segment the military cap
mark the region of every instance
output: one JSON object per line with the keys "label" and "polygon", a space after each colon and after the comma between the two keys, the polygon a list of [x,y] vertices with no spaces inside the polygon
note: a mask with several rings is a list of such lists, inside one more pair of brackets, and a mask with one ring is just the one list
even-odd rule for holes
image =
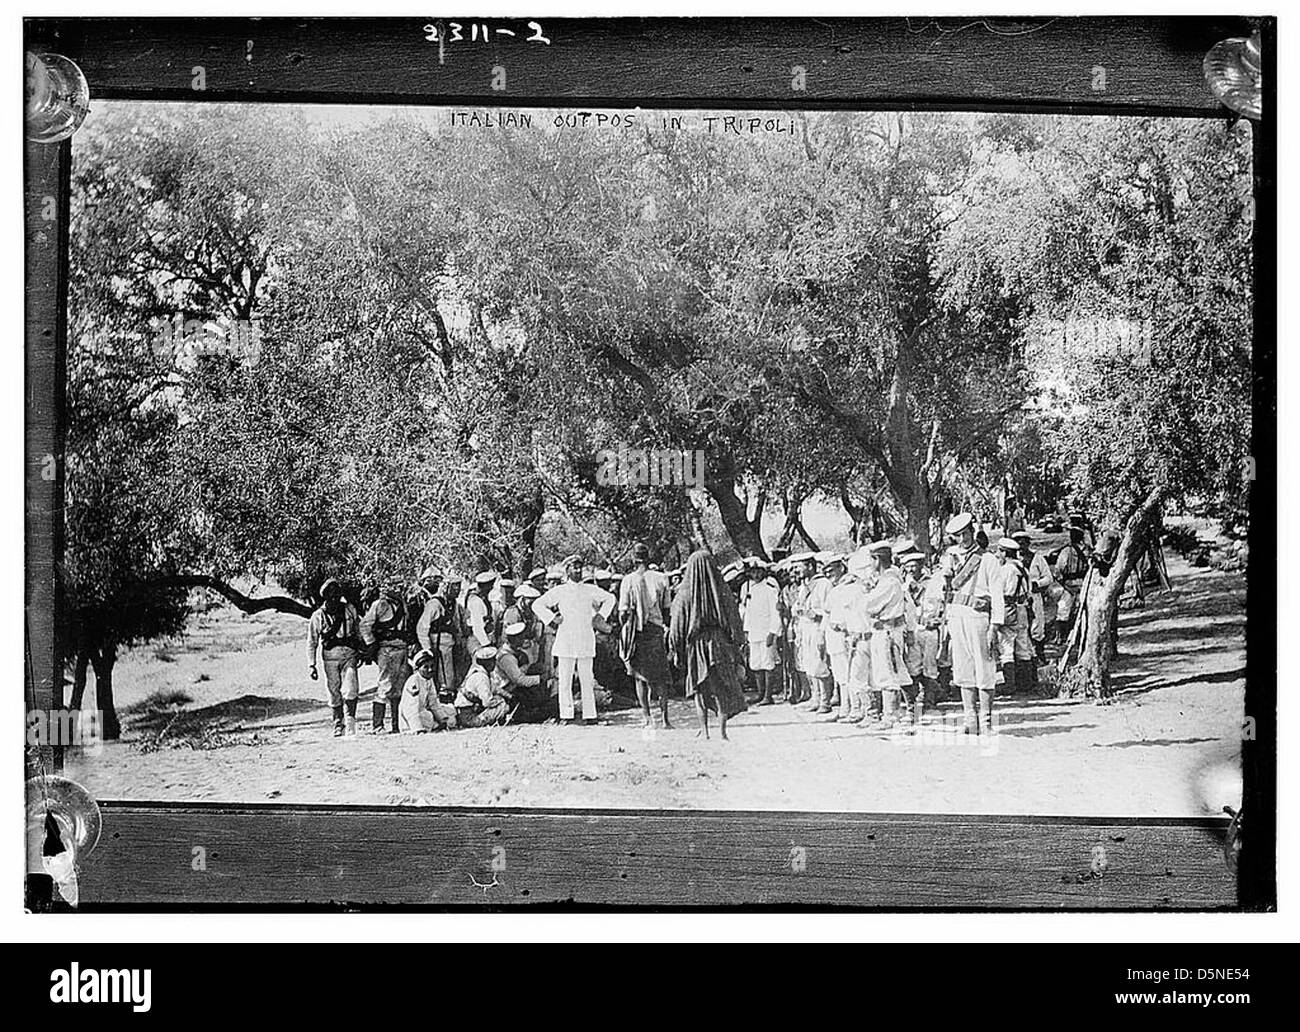
{"label": "military cap", "polygon": [[964,512],[955,515],[948,521],[945,527],[945,533],[954,535],[960,533],[964,530],[972,525],[973,521],[972,513]]}

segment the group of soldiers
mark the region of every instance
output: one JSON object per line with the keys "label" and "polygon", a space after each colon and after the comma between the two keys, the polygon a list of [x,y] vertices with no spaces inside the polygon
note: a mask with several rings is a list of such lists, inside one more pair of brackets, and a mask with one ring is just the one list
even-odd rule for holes
{"label": "group of soldiers", "polygon": [[[991,544],[970,513],[960,513],[945,525],[950,545],[934,564],[909,542],[875,542],[846,554],[822,552],[790,556],[771,564],[750,556],[723,569],[722,578],[734,591],[745,639],[745,671],[760,706],[774,703],[777,695],[822,717],[880,728],[914,725],[955,688],[960,692],[966,733],[989,732],[998,674],[1007,693],[1033,689],[1045,643],[1068,628],[1090,560],[1083,517],[1071,517],[1070,542],[1050,559],[1033,551],[1022,528]],[[673,675],[657,646],[664,638],[681,570],[662,572],[640,545],[627,577],[587,565],[576,555],[518,578],[489,568],[470,578],[432,566],[413,583],[395,577],[355,606],[337,579],[326,580],[308,626],[309,677],[324,675],[337,737],[356,735],[360,669],[372,662],[378,674],[370,727],[374,733],[417,732],[576,717],[573,681],[580,682],[582,720],[595,723],[597,658],[618,648],[623,627],[623,660],[611,668],[635,686],[646,724],[651,724],[650,697],[658,692],[665,725]]]}
{"label": "group of soldiers", "polygon": [[947,699],[955,686],[962,701],[964,733],[991,732],[994,696],[1000,679],[1004,694],[1032,691],[1038,685],[1038,666],[1048,642],[1065,639],[1078,608],[1081,584],[1093,559],[1087,519],[1081,514],[1071,515],[1068,543],[1049,557],[1033,550],[1029,533],[1021,527],[992,543],[970,513],[959,513],[944,526],[950,544],[933,564],[912,543],[879,541],[847,554],[819,552],[791,556],[771,565],[752,558],[733,563],[723,574],[738,593],[749,646],[749,663],[761,705],[773,703],[775,691],[783,691],[787,701],[829,719],[885,729],[919,724],[926,710]]}
{"label": "group of soldiers", "polygon": [[555,710],[566,723],[576,719],[572,690],[575,673],[580,684],[583,721],[597,721],[595,662],[597,639],[616,633],[618,577],[608,570],[594,570],[575,555],[548,569],[537,567],[522,579],[487,569],[470,578],[434,567],[426,568],[414,584],[394,577],[356,606],[347,598],[344,586],[331,577],[320,588],[321,603],[310,618],[307,643],[310,678],[317,680],[323,668],[336,737],[356,735],[360,669],[372,663],[378,675],[370,719],[372,732],[426,731],[544,719]]}

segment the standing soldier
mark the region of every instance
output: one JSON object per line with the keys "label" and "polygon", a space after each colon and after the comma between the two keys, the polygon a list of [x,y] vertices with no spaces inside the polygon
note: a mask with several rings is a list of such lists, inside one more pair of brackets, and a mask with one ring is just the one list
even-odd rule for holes
{"label": "standing soldier", "polygon": [[454,654],[457,618],[459,578],[447,580],[446,586],[430,597],[425,603],[418,622],[416,636],[421,649],[430,652],[434,661],[434,678],[441,696],[455,689]]}
{"label": "standing soldier", "polygon": [[[1020,547],[1020,561],[1028,573],[1031,593],[1030,614],[1030,635],[1038,662],[1045,662],[1044,647],[1049,628],[1055,623],[1057,608],[1055,593],[1058,589],[1051,567],[1043,555],[1033,552],[1029,533],[1023,530],[1011,535]],[[1032,683],[1037,684],[1037,664],[1032,666]]]}
{"label": "standing soldier", "polygon": [[386,706],[391,709],[391,734],[399,731],[398,703],[410,671],[407,659],[407,624],[403,593],[404,585],[401,579],[390,579],[384,590],[369,607],[360,623],[360,631],[363,642],[370,649],[377,666],[379,678],[377,692],[372,711],[372,732],[383,733]]}
{"label": "standing soldier", "polygon": [[866,608],[866,601],[878,578],[869,548],[863,546],[849,557],[845,576],[832,594],[831,621],[842,625],[846,641],[846,660],[841,691],[842,702],[839,720],[851,723],[866,723],[874,727],[881,726],[882,696],[872,681],[870,647],[873,621]]}
{"label": "standing soldier", "polygon": [[906,591],[900,571],[893,563],[891,545],[884,541],[877,541],[868,547],[874,566],[875,582],[863,603],[864,612],[871,623],[869,646],[871,684],[873,691],[881,691],[883,707],[882,722],[887,727],[899,722],[902,697],[907,697],[908,707],[901,719],[907,724],[913,720],[916,689],[905,663]]}
{"label": "standing soldier", "polygon": [[1015,539],[1004,537],[998,543],[1001,564],[991,597],[991,622],[994,629],[1006,694],[1029,690],[1034,673],[1034,654],[1029,632],[1031,591],[1029,575],[1019,559],[1020,545]]}
{"label": "standing soldier", "polygon": [[516,600],[517,620],[525,625],[522,647],[527,657],[529,665],[537,665],[543,672],[548,668],[540,666],[542,633],[540,623],[532,609],[533,603],[541,594],[530,581],[524,581],[516,591]]}
{"label": "standing soldier", "polygon": [[643,542],[634,547],[634,569],[621,580],[618,609],[621,623],[620,650],[628,671],[633,676],[645,728],[653,727],[651,708],[652,695],[657,689],[664,726],[670,728],[668,709],[668,691],[670,683],[665,637],[672,606],[665,577],[649,570],[650,550]]}
{"label": "standing soldier", "polygon": [[789,662],[787,702],[795,704],[805,701],[811,694],[808,688],[807,677],[801,667],[799,644],[799,628],[803,602],[807,589],[804,573],[805,565],[812,555],[806,554],[793,557],[789,560],[789,580],[783,591],[783,610],[786,620],[786,634],[785,657]]}
{"label": "standing soldier", "polygon": [[466,643],[471,656],[477,655],[479,651],[489,646],[495,647],[495,621],[494,606],[490,597],[496,580],[496,573],[490,570],[476,574],[474,589],[468,596],[465,604],[466,620],[469,634]]}
{"label": "standing soldier", "polygon": [[1059,638],[1063,643],[1068,639],[1070,627],[1076,614],[1079,593],[1089,566],[1089,554],[1083,542],[1084,530],[1082,526],[1072,525],[1069,529],[1070,542],[1058,553],[1055,565],[1055,574],[1062,587],[1062,594],[1058,604],[1057,617]]}
{"label": "standing soldier", "polygon": [[594,583],[582,583],[583,565],[580,556],[572,555],[563,563],[569,577],[566,582],[548,590],[534,604],[534,611],[544,624],[555,627],[554,654],[557,661],[560,718],[566,723],[574,722],[573,678],[576,670],[580,682],[584,724],[594,724],[598,721],[593,663],[596,652],[594,618],[598,615],[604,620],[618,602],[613,596],[597,588]]}
{"label": "standing soldier", "polygon": [[926,571],[924,554],[913,547],[901,551],[897,557],[903,573],[908,615],[907,626],[911,636],[907,650],[907,668],[914,681],[920,684],[919,694],[915,704],[915,720],[919,724],[926,706],[936,705],[938,701],[939,608],[936,604],[942,597],[927,592],[929,578]]}
{"label": "standing soldier", "polygon": [[310,678],[318,680],[317,651],[319,647],[333,716],[333,737],[356,735],[356,709],[359,695],[358,656],[361,645],[358,614],[352,604],[343,598],[340,584],[335,578],[328,578],[321,587],[322,604],[313,612],[309,622],[308,647]]}
{"label": "standing soldier", "polygon": [[827,659],[833,681],[840,696],[840,709],[830,719],[855,724],[867,717],[864,694],[855,695],[849,685],[851,658],[857,646],[860,628],[853,626],[855,613],[863,596],[861,577],[868,573],[869,562],[863,563],[865,556],[855,552],[849,558],[844,572],[829,589],[826,601],[826,615],[823,625]]}
{"label": "standing soldier", "polygon": [[828,597],[833,584],[844,571],[843,561],[830,553],[819,553],[817,557],[824,562],[821,571],[811,577],[803,605],[801,640],[801,659],[804,671],[812,686],[812,697],[808,702],[817,713],[826,714],[832,712],[831,700],[834,692],[833,678],[826,651],[824,622],[828,612]]}
{"label": "standing soldier", "polygon": [[747,597],[743,606],[743,626],[746,636],[749,668],[753,672],[759,693],[758,705],[773,705],[773,681],[777,660],[777,646],[782,630],[777,587],[768,577],[767,566],[757,559],[749,567],[749,577]]}
{"label": "standing soldier", "polygon": [[965,734],[976,734],[992,730],[992,712],[996,667],[990,619],[998,559],[977,546],[972,515],[967,512],[953,516],[944,529],[958,540],[945,554],[941,568],[945,585],[944,598],[952,661],[952,679],[961,692]]}

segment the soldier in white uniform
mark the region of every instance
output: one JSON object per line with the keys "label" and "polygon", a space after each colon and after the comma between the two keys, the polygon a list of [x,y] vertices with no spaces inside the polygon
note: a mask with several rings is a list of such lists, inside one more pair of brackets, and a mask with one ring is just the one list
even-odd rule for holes
{"label": "soldier in white uniform", "polygon": [[996,663],[990,619],[993,586],[999,565],[997,558],[978,548],[971,513],[960,513],[949,521],[944,530],[958,540],[945,554],[941,567],[945,586],[944,597],[952,660],[952,679],[961,692],[965,733],[974,734],[992,730],[992,709],[996,675]]}
{"label": "soldier in white uniform", "polygon": [[825,635],[825,621],[828,611],[827,603],[830,590],[834,582],[843,573],[843,562],[834,554],[820,552],[825,564],[820,573],[811,579],[801,615],[801,660],[803,667],[813,686],[813,696],[809,704],[817,713],[826,714],[832,712],[831,700],[833,696],[834,683],[826,652]]}
{"label": "soldier in white uniform", "polygon": [[906,591],[900,571],[892,562],[892,548],[888,542],[879,541],[868,546],[875,566],[876,579],[863,604],[867,618],[871,621],[870,654],[871,683],[873,690],[881,692],[883,707],[882,721],[887,726],[892,726],[900,720],[900,702],[905,695],[909,704],[903,718],[907,723],[912,720],[916,689],[905,663]]}
{"label": "soldier in white uniform", "polygon": [[869,571],[869,564],[863,563],[860,554],[856,553],[849,558],[846,571],[829,590],[826,602],[827,613],[824,624],[825,648],[834,683],[840,694],[841,704],[838,715],[832,718],[848,723],[860,723],[867,715],[865,690],[854,691],[858,679],[851,685],[851,659],[854,655],[863,629],[860,611],[865,592],[861,577]]}
{"label": "soldier in white uniform", "polygon": [[[1038,662],[1045,661],[1044,648],[1048,632],[1056,621],[1058,586],[1053,572],[1045,557],[1032,551],[1029,532],[1022,530],[1010,536],[1020,545],[1020,559],[1029,576],[1031,597],[1030,608],[1030,635]],[[1037,664],[1032,667],[1032,682],[1037,683]]]}
{"label": "soldier in white uniform", "polygon": [[574,555],[565,559],[566,581],[550,589],[534,602],[533,611],[544,624],[555,628],[553,654],[557,662],[560,717],[566,723],[574,722],[573,678],[576,670],[580,682],[584,723],[592,724],[597,722],[593,660],[596,654],[596,641],[593,620],[597,615],[606,620],[618,602],[613,595],[600,589],[593,583],[583,583],[583,564],[580,556]]}
{"label": "soldier in white uniform", "polygon": [[1072,525],[1069,529],[1070,540],[1060,551],[1055,564],[1055,575],[1063,590],[1058,605],[1057,619],[1059,638],[1064,643],[1068,638],[1071,625],[1075,617],[1079,594],[1088,569],[1090,552],[1083,541],[1084,528]]}
{"label": "soldier in white uniform", "polygon": [[758,705],[772,705],[772,680],[778,657],[778,642],[783,629],[779,606],[778,589],[774,581],[769,579],[767,566],[759,560],[749,564],[748,591],[742,607],[742,622],[748,646],[748,665],[754,675],[759,694]]}
{"label": "soldier in white uniform", "polygon": [[935,706],[938,700],[939,611],[941,607],[941,591],[927,591],[930,583],[940,583],[926,574],[924,554],[913,548],[901,549],[895,556],[903,573],[907,607],[907,632],[909,636],[906,655],[908,672],[919,687],[915,708],[915,720],[919,722],[926,706]]}
{"label": "soldier in white uniform", "polygon": [[998,543],[1001,563],[991,596],[991,621],[995,631],[999,662],[1002,670],[1006,694],[1029,690],[1030,670],[1025,669],[1028,663],[1032,669],[1034,653],[1029,634],[1030,577],[1019,559],[1020,545],[1016,540],[1004,537]]}
{"label": "soldier in white uniform", "polygon": [[867,610],[867,599],[879,579],[869,547],[862,547],[848,558],[848,571],[852,576],[852,594],[845,609],[843,620],[849,646],[846,685],[851,701],[850,722],[861,723],[873,727],[880,727],[882,712],[882,695],[876,686],[872,675],[871,644],[873,621]]}

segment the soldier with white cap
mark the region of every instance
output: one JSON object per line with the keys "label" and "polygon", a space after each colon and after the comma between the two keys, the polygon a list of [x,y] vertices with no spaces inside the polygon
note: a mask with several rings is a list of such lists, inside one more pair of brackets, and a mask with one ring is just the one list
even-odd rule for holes
{"label": "soldier with white cap", "polygon": [[[867,722],[874,725],[880,719],[882,704],[880,692],[874,688],[871,673],[870,643],[872,632],[872,621],[867,612],[866,601],[878,577],[869,548],[861,547],[848,557],[845,574],[832,590],[826,635],[828,655],[841,694],[840,721],[850,723]],[[842,632],[844,639],[843,667],[838,669],[834,640],[836,631]]]}
{"label": "soldier with white cap", "polygon": [[[1048,632],[1056,619],[1057,600],[1059,589],[1052,569],[1043,554],[1033,552],[1029,532],[1022,530],[1010,535],[1020,546],[1019,557],[1029,576],[1031,597],[1030,608],[1030,635],[1038,661],[1044,661],[1044,646]],[[1035,685],[1037,680],[1037,668],[1035,663],[1031,668]]]}
{"label": "soldier with white cap", "polygon": [[991,621],[995,631],[998,656],[1003,675],[1005,689],[1008,694],[1029,689],[1034,660],[1034,652],[1029,633],[1030,577],[1020,560],[1020,544],[1015,539],[1003,537],[998,543],[1001,563],[991,596]]}
{"label": "soldier with white cap", "polygon": [[435,672],[436,658],[432,652],[422,649],[412,659],[413,672],[407,680],[398,706],[399,728],[402,732],[417,733],[457,727],[457,714],[454,706],[440,701]]}
{"label": "soldier with white cap", "polygon": [[828,715],[832,710],[831,701],[834,691],[833,677],[826,650],[824,622],[828,614],[828,599],[831,588],[844,570],[843,561],[832,552],[820,552],[813,558],[824,565],[809,579],[807,592],[801,599],[801,608],[798,617],[800,625],[800,657],[801,669],[809,679],[812,686],[812,697],[807,704],[819,713]]}
{"label": "soldier with white cap", "polygon": [[491,645],[478,648],[473,655],[473,661],[462,683],[455,702],[458,726],[464,728],[475,728],[504,723],[509,715],[510,707],[509,700],[497,691],[493,682],[497,653],[497,649]]}
{"label": "soldier with white cap", "polygon": [[938,700],[938,663],[939,639],[933,599],[926,591],[929,580],[925,568],[925,556],[908,541],[895,552],[895,558],[903,575],[907,615],[906,632],[907,641],[906,664],[913,681],[920,685],[914,705],[915,718],[919,723],[926,705],[935,705]]}
{"label": "soldier with white cap", "polygon": [[530,580],[525,580],[516,590],[516,602],[517,620],[525,625],[525,632],[523,638],[523,648],[527,655],[530,664],[537,664],[540,670],[549,671],[549,665],[542,663],[543,628],[532,608],[534,602],[542,594],[534,586]]}
{"label": "soldier with white cap", "polygon": [[906,591],[901,573],[892,561],[892,547],[887,541],[877,541],[867,547],[875,566],[876,579],[862,606],[872,624],[869,650],[872,689],[881,692],[883,707],[882,721],[887,727],[899,722],[902,698],[906,697],[908,704],[902,719],[908,722],[912,719],[916,688],[906,665]]}
{"label": "soldier with white cap", "polygon": [[742,622],[748,646],[748,665],[754,676],[759,693],[758,705],[771,705],[773,701],[773,680],[778,657],[778,642],[783,629],[779,606],[778,589],[773,581],[769,579],[767,565],[755,557],[753,562],[747,562],[749,578],[748,589],[742,608]]}
{"label": "soldier with white cap", "polygon": [[952,679],[961,692],[965,732],[973,735],[992,728],[992,708],[996,675],[995,645],[990,622],[994,586],[998,578],[999,559],[978,547],[971,513],[960,513],[952,518],[945,527],[946,533],[958,539],[945,553],[941,567],[945,586],[944,597],[952,660]]}
{"label": "soldier with white cap", "polygon": [[549,697],[545,674],[531,670],[525,647],[527,627],[523,621],[517,621],[504,628],[504,641],[497,651],[494,676],[494,686],[498,694],[505,696],[514,708],[514,719],[524,721],[544,718],[544,705]]}
{"label": "soldier with white cap", "polygon": [[495,629],[494,608],[490,597],[497,579],[496,571],[486,570],[477,574],[474,583],[474,590],[468,595],[465,605],[468,634],[466,645],[472,654],[489,645],[495,645]]}
{"label": "soldier with white cap", "polygon": [[596,649],[594,620],[597,615],[604,621],[618,602],[615,598],[595,585],[582,582],[583,564],[580,555],[571,555],[564,564],[568,579],[563,583],[545,592],[533,605],[534,612],[544,624],[555,628],[553,653],[557,661],[560,717],[567,723],[574,721],[573,679],[576,671],[580,682],[584,723],[597,723],[594,670],[593,666]]}

